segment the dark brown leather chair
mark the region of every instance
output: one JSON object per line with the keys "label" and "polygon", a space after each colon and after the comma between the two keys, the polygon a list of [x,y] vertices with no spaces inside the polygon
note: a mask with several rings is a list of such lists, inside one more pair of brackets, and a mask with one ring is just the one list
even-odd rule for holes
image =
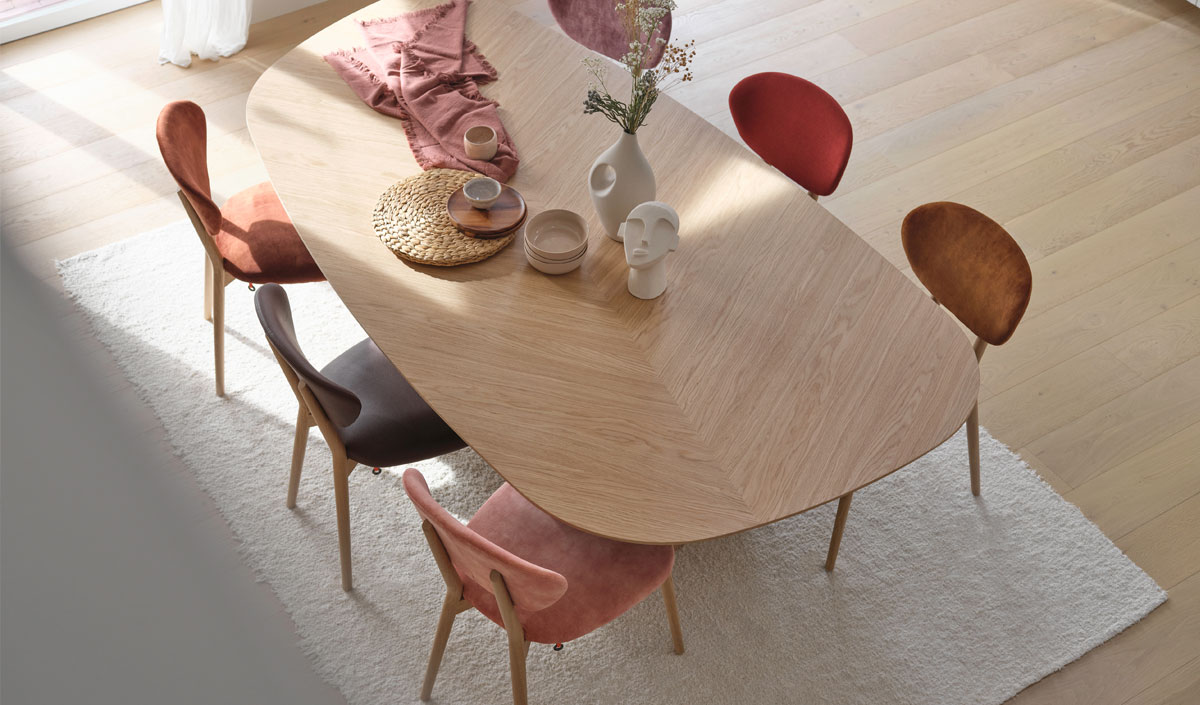
{"label": "dark brown leather chair", "polygon": [[[936,302],[946,308],[977,336],[973,347],[978,361],[989,345],[1002,345],[1010,339],[1026,310],[1031,297],[1032,275],[1028,261],[1018,244],[1004,228],[985,215],[967,206],[950,202],[935,202],[919,206],[908,214],[902,224],[902,243],[912,269]],[[981,493],[980,475],[978,406],[976,402],[966,420],[972,493],[977,496]],[[840,498],[826,565],[827,570],[833,569],[852,494]]]}
{"label": "dark brown leather chair", "polygon": [[289,301],[283,288],[273,283],[260,287],[255,296],[256,312],[271,347],[299,403],[287,504],[294,509],[309,428],[315,424],[331,447],[343,590],[352,590],[348,476],[359,464],[376,468],[394,466],[430,458],[463,448],[465,443],[416,392],[370,338],[361,341],[318,371],[307,359],[297,341]]}
{"label": "dark brown leather chair", "polygon": [[254,284],[271,282],[290,283],[321,281],[324,277],[301,240],[270,183],[264,182],[233,195],[219,208],[212,199],[206,155],[206,119],[201,107],[189,101],[177,101],[167,104],[160,113],[156,128],[157,141],[165,164],[180,188],[178,195],[206,252],[204,318],[213,322],[216,394],[224,396],[223,372],[224,288],[235,279]]}

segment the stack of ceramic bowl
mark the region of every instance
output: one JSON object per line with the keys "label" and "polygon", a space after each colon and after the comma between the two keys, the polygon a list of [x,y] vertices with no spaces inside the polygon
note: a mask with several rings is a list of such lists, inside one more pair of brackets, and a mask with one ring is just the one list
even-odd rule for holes
{"label": "stack of ceramic bowl", "polygon": [[525,227],[524,248],[529,263],[536,269],[547,274],[562,274],[578,269],[586,254],[588,244],[586,223],[581,216],[571,211],[557,209],[542,212],[530,218]]}

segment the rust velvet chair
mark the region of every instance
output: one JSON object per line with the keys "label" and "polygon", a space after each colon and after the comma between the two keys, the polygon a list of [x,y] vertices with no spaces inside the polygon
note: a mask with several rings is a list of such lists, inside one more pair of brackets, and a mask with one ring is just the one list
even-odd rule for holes
{"label": "rust velvet chair", "polygon": [[846,168],[853,143],[851,122],[837,101],[820,87],[802,78],[779,72],[766,72],[745,77],[731,91],[729,97],[730,111],[739,134],[748,146],[768,163],[778,169],[806,190],[813,199],[832,194],[838,186]]}
{"label": "rust velvet chair", "polygon": [[[937,303],[944,307],[976,335],[974,349],[977,360],[981,359],[988,345],[1002,345],[1010,339],[1026,310],[1031,296],[1032,276],[1028,261],[1017,242],[998,224],[985,215],[967,206],[950,202],[936,202],[922,205],[909,212],[902,224],[902,244],[913,271]],[[977,402],[966,419],[971,489],[977,497],[980,493],[979,423]],[[852,494],[840,498],[826,565],[827,570],[833,569]]]}
{"label": "rust velvet chair", "polygon": [[349,474],[360,464],[371,467],[388,467],[435,457],[465,447],[465,443],[414,390],[371,339],[365,339],[337,357],[319,372],[308,360],[297,341],[287,294],[281,286],[270,283],[259,288],[255,296],[256,311],[270,346],[299,404],[286,506],[295,507],[309,427],[316,425],[332,450],[342,589],[353,589],[352,575],[348,483]]}
{"label": "rust velvet chair", "polygon": [[435,502],[421,473],[409,468],[403,475],[404,487],[423,520],[422,527],[447,588],[420,698],[428,701],[456,615],[473,607],[507,631],[513,696],[516,705],[527,704],[525,660],[530,643],[560,644],[585,635],[614,620],[661,586],[676,654],[684,652],[672,578],[674,547],[629,544],[597,537],[561,523],[532,504],[506,483],[495,492],[465,526]]}
{"label": "rust velvet chair", "polygon": [[216,394],[224,396],[224,288],[233,281],[239,280],[253,284],[322,281],[324,277],[302,242],[271,185],[265,182],[235,194],[220,208],[212,201],[206,151],[206,120],[201,107],[189,101],[176,101],[164,106],[157,121],[157,141],[165,164],[180,188],[178,194],[206,252],[204,317],[214,324],[214,354]]}
{"label": "rust velvet chair", "polygon": [[[613,0],[549,0],[549,7],[554,18],[566,35],[585,47],[618,61],[629,52],[629,40],[621,18],[617,11]],[[672,27],[671,12],[666,13],[655,36],[669,41]],[[657,66],[662,57],[665,45],[654,43],[647,67]]]}

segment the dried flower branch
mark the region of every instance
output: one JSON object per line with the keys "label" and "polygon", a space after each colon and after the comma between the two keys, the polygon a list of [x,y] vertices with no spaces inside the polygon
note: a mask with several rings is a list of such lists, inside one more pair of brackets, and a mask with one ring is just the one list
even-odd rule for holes
{"label": "dried flower branch", "polygon": [[[677,7],[674,0],[616,0],[614,8],[621,17],[629,39],[629,51],[619,61],[633,78],[630,100],[626,103],[612,97],[605,83],[608,66],[602,58],[588,58],[583,61],[593,80],[584,103],[584,114],[599,113],[623,128],[626,133],[634,134],[643,125],[656,100],[662,92],[680,83],[692,80],[691,61],[695,56],[694,41],[679,44],[669,43],[657,34],[666,15]],[[658,46],[664,46],[661,60],[655,68],[646,66]]]}

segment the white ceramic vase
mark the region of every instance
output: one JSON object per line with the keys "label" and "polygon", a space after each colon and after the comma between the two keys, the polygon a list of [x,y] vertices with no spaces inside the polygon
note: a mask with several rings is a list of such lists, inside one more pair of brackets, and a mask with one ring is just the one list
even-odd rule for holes
{"label": "white ceramic vase", "polygon": [[607,235],[617,241],[621,241],[619,229],[631,210],[641,203],[655,200],[656,192],[655,178],[651,166],[639,147],[636,135],[622,131],[619,140],[598,157],[592,165],[588,179],[588,185],[592,200]]}

